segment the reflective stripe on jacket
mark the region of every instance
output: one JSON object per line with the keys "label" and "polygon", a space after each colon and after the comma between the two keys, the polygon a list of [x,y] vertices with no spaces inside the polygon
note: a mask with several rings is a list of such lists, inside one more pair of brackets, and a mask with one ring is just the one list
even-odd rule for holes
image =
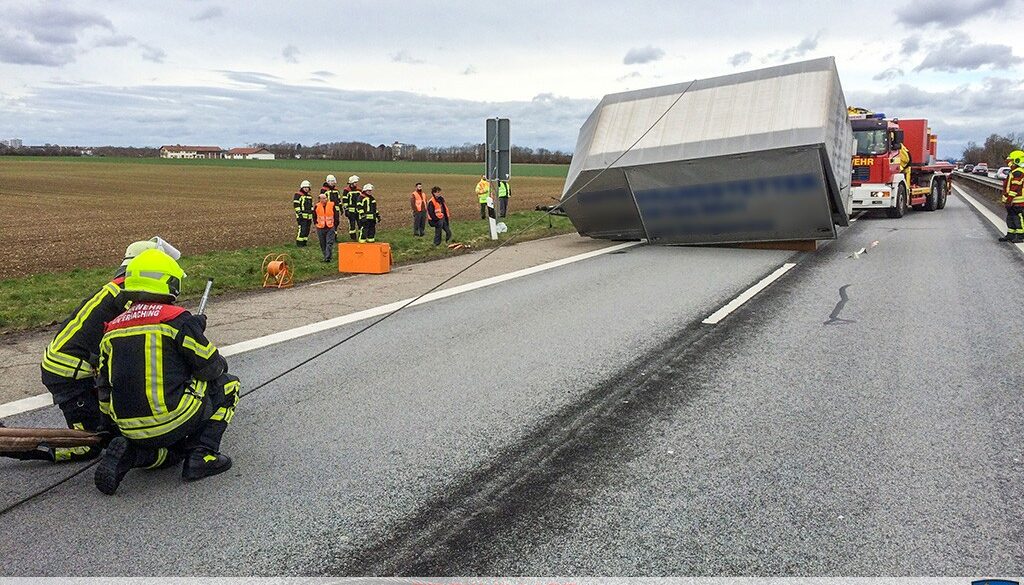
{"label": "reflective stripe on jacket", "polygon": [[1024,206],[1024,169],[1018,167],[1011,170],[1007,177],[1003,201],[1005,205],[1020,205]]}
{"label": "reflective stripe on jacket", "polygon": [[45,350],[41,364],[43,384],[58,383],[92,377],[96,370],[91,362],[98,355],[105,324],[124,312],[130,302],[121,295],[123,278],[119,278],[103,285],[101,289],[82,303],[64,324]]}
{"label": "reflective stripe on jacket", "polygon": [[379,220],[379,214],[377,210],[377,204],[374,196],[364,193],[357,206],[358,214],[358,219],[361,221],[374,220],[374,221]]}
{"label": "reflective stripe on jacket", "polygon": [[136,440],[150,439],[173,432],[202,412],[202,401],[208,383],[226,372],[227,364],[214,345],[204,335],[202,321],[181,308],[166,303],[135,303],[129,310],[108,324],[100,346],[99,386],[100,408],[112,418],[125,437]]}
{"label": "reflective stripe on jacket", "polygon": [[293,205],[295,213],[297,219],[312,219],[313,215],[313,200],[311,194],[300,190],[293,195]]}

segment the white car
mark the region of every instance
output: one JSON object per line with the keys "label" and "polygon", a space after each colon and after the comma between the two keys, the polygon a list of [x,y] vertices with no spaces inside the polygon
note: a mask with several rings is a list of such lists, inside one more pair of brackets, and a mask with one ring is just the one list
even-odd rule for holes
{"label": "white car", "polygon": [[1005,166],[999,168],[995,173],[994,177],[998,179],[1007,179],[1010,169],[1010,168]]}

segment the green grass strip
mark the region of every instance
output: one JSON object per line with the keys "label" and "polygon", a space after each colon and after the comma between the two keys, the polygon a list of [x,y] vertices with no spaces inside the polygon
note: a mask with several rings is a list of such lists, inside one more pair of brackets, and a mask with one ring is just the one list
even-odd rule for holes
{"label": "green grass strip", "polygon": [[[183,287],[182,300],[199,299],[208,277],[215,278],[214,295],[262,288],[261,263],[268,253],[288,253],[297,283],[338,275],[336,258],[331,264],[323,263],[314,228],[307,248],[296,248],[294,243],[229,251],[219,251],[181,258],[181,264],[187,275]],[[0,280],[0,334],[34,329],[62,321],[85,299],[111,278],[116,266],[105,269],[81,269],[63,273],[34,275],[26,277]],[[378,229],[378,241],[391,243],[394,264],[410,263],[456,255],[464,252],[448,250],[444,243],[436,248],[432,244],[433,229],[428,226],[426,237],[416,239],[411,235],[411,216],[406,227]],[[517,212],[504,219],[510,230],[492,243],[486,221],[460,221],[452,225],[453,241],[468,243],[475,249],[493,247],[538,219],[539,212]],[[543,220],[518,237],[518,242],[576,231],[566,217],[550,216],[550,223]],[[348,237],[344,228],[338,236]]]}

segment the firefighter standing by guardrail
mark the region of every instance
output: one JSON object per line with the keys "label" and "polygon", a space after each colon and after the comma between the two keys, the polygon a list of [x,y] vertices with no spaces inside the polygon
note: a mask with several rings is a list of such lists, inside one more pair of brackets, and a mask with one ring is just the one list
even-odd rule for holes
{"label": "firefighter standing by guardrail", "polygon": [[1003,193],[1003,203],[1006,209],[1007,234],[998,240],[1013,243],[1024,243],[1024,151],[1016,150],[1007,155],[1007,162],[1011,169],[1006,180]]}

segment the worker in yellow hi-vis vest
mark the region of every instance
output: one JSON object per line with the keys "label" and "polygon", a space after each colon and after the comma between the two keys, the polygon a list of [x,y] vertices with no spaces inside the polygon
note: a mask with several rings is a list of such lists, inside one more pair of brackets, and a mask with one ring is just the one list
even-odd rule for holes
{"label": "worker in yellow hi-vis vest", "polygon": [[476,192],[480,206],[480,219],[487,219],[487,201],[490,195],[490,184],[485,174],[481,179],[476,186]]}

